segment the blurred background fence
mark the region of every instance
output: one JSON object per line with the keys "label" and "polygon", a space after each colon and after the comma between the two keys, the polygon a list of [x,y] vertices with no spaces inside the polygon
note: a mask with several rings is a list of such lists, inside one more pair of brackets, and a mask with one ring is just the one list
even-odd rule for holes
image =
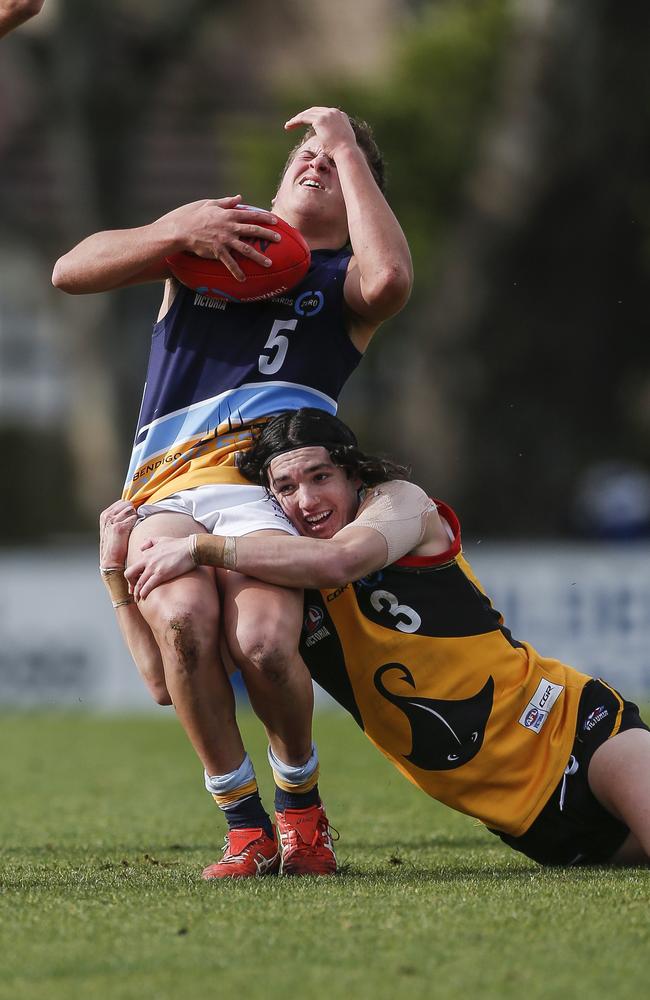
{"label": "blurred background fence", "polygon": [[[509,547],[492,549],[498,603],[533,601],[521,634],[556,656],[564,649],[534,634],[539,595],[527,587],[553,570],[554,625],[589,607],[566,655],[583,667],[600,671],[600,627],[617,616],[627,586],[636,611],[620,615],[616,641],[648,646],[650,501],[650,344],[646,309],[650,248],[648,12],[644,7],[602,0],[331,0],[327,5],[288,0],[186,0],[47,0],[41,15],[0,43],[0,443],[3,459],[0,519],[1,620],[6,633],[61,651],[97,648],[92,669],[112,691],[117,633],[89,578],[89,558],[79,546],[93,544],[97,512],[120,493],[142,389],[150,329],[161,292],[156,286],[75,299],[54,291],[48,281],[55,258],[93,230],[141,225],[185,201],[240,192],[250,202],[267,206],[290,143],[281,127],[288,116],[313,104],[334,104],[372,123],[389,166],[389,199],[405,228],[414,256],[416,283],[410,306],[382,332],[344,394],[341,411],[367,447],[411,463],[417,480],[458,509],[469,541],[518,541],[515,575]],[[648,691],[650,668],[642,653],[633,669],[638,691]],[[11,700],[13,673],[4,644],[2,692]],[[593,604],[595,564],[605,589]]]}
{"label": "blurred background fence", "polygon": [[[504,543],[468,546],[470,561],[517,639],[526,639],[544,655],[557,658],[621,687],[626,694],[650,702],[650,545],[632,549],[584,543],[556,544]],[[93,549],[79,548],[44,558],[40,552],[28,552],[0,555],[0,705],[25,708],[54,707],[129,710],[154,708],[123,645],[97,571],[96,558]],[[333,704],[321,694],[320,706]]]}

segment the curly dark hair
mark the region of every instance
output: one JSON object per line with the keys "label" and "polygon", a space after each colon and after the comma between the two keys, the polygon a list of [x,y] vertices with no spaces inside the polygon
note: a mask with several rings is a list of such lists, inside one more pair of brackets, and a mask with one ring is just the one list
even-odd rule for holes
{"label": "curly dark hair", "polygon": [[[377,185],[382,193],[386,193],[386,168],[383,156],[374,138],[371,126],[367,122],[349,117],[350,124],[354,132],[357,144],[364,154]],[[290,151],[280,176],[281,182],[289,166],[295,157],[297,152],[306,140],[316,134],[313,127],[309,126],[300,140]]]}
{"label": "curly dark hair", "polygon": [[345,470],[349,478],[359,478],[367,488],[396,479],[402,480],[411,478],[408,468],[386,459],[365,454],[358,446],[356,437],[350,428],[336,417],[323,410],[305,407],[295,411],[284,412],[270,419],[264,426],[252,447],[239,456],[238,467],[242,474],[251,481],[269,488],[268,469],[273,458],[290,451],[312,446],[322,446],[328,451],[333,463]]}

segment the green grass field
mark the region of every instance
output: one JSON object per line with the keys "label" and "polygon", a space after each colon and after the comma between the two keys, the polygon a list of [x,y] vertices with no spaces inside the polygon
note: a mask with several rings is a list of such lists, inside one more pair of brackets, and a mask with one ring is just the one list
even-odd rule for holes
{"label": "green grass field", "polygon": [[[329,879],[267,879],[220,884],[202,882],[199,870],[219,855],[224,826],[209,796],[202,790],[201,773],[169,709],[157,716],[112,718],[77,715],[0,715],[0,996],[17,1000],[96,998],[258,997],[317,996],[440,998],[639,998],[648,990],[650,873],[643,870],[543,870],[510,851],[473,821],[436,805],[410,786],[384,761],[342,713],[322,713],[316,721],[322,764],[321,788],[332,823],[342,832],[337,851],[343,874]],[[260,726],[246,713],[241,719],[268,807],[272,802]]]}

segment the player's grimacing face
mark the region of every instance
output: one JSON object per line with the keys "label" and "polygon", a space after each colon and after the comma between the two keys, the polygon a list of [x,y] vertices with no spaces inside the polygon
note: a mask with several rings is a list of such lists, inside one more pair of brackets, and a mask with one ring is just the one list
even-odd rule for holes
{"label": "player's grimacing face", "polygon": [[269,481],[272,492],[286,514],[303,536],[325,539],[330,538],[354,519],[358,508],[358,491],[362,481],[349,478],[345,470],[333,463],[327,450],[320,446],[310,446],[286,453],[273,459],[269,467]]}
{"label": "player's grimacing face", "polygon": [[331,217],[332,222],[347,225],[347,217],[346,208],[335,162],[322,149],[316,135],[306,139],[298,149],[288,166],[282,179],[273,203],[275,209],[281,216],[283,211],[289,214],[290,207],[305,213]]}

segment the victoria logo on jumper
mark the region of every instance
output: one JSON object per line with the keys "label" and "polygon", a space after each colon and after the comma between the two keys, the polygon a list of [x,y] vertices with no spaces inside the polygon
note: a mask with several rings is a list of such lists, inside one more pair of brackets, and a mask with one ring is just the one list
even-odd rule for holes
{"label": "victoria logo on jumper", "polygon": [[604,704],[594,709],[585,720],[583,727],[584,731],[589,732],[600,722],[610,714]]}
{"label": "victoria logo on jumper", "polygon": [[401,663],[390,663],[382,666],[374,674],[374,685],[381,695],[401,710],[408,719],[411,729],[412,745],[410,754],[404,756],[407,761],[424,770],[451,770],[466,764],[478,754],[483,742],[486,726],[492,709],[494,688],[493,678],[489,677],[481,690],[475,695],[465,699],[445,700],[420,697],[408,694],[398,694],[386,687],[384,679],[398,671],[400,675],[391,681],[394,688],[396,680],[415,689],[416,685],[411,672]]}
{"label": "victoria logo on jumper", "polygon": [[311,604],[307,609],[304,620],[303,627],[304,642],[307,647],[311,647],[323,639],[328,638],[331,634],[329,630],[324,623],[325,615],[323,611],[320,607]]}

